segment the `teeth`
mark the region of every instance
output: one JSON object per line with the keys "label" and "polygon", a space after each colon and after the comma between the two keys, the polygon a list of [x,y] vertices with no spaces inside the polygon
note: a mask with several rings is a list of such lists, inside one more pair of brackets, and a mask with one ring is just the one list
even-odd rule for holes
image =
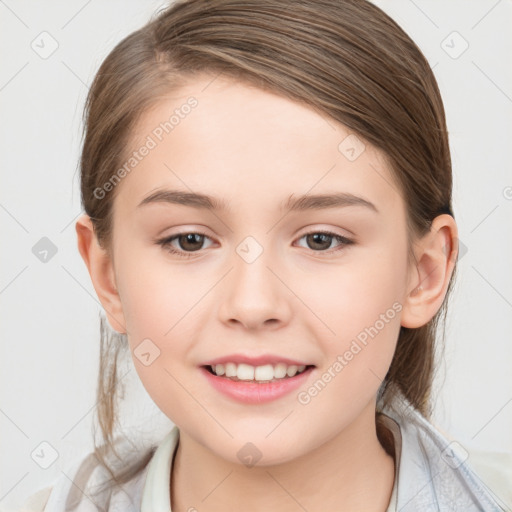
{"label": "teeth", "polygon": [[294,376],[297,372],[298,368],[296,365],[292,365],[287,368],[287,375],[290,377]]}
{"label": "teeth", "polygon": [[237,370],[237,375],[238,379],[243,380],[254,380],[255,368],[252,366],[245,364],[239,364]]}
{"label": "teeth", "polygon": [[274,377],[274,369],[272,365],[268,364],[269,365],[260,366],[256,367],[254,372],[255,380],[262,381],[269,381],[273,379]]}
{"label": "teeth", "polygon": [[244,363],[237,364],[229,362],[224,364],[211,365],[211,369],[216,375],[241,380],[249,381],[253,380],[261,382],[271,381],[275,379],[282,379],[288,377],[292,377],[304,371],[306,367],[305,365],[288,365],[281,363],[274,365],[269,364],[255,367]]}
{"label": "teeth", "polygon": [[[226,363],[225,368],[225,373],[226,377],[236,377],[237,375],[237,365],[233,363]],[[212,367],[212,368],[216,373],[216,368]]]}
{"label": "teeth", "polygon": [[274,368],[274,374],[275,378],[283,378],[286,376],[287,372],[287,365],[283,363],[278,363]]}

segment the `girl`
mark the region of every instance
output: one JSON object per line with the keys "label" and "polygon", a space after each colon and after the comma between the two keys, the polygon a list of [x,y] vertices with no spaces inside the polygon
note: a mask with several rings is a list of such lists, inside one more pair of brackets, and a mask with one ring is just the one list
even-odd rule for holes
{"label": "girl", "polygon": [[[444,110],[434,75],[422,53],[400,27],[377,7],[366,1],[187,0],[174,3],[145,26],[120,42],[103,62],[89,92],[81,167],[83,215],[76,223],[78,246],[110,325],[102,324],[98,416],[105,442],[64,476],[42,495],[37,511],[140,510],[144,512],[245,510],[504,511],[510,465],[497,470],[492,490],[473,469],[462,446],[449,440],[430,423],[436,332],[454,281],[458,246],[451,201],[452,173]],[[128,346],[139,378],[155,403],[176,425],[157,447],[134,456],[114,438],[117,354]]]}

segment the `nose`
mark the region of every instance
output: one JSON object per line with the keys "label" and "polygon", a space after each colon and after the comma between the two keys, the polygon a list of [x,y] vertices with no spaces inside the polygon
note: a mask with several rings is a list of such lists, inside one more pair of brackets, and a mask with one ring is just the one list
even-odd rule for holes
{"label": "nose", "polygon": [[249,330],[257,330],[262,328],[277,329],[288,323],[291,315],[290,301],[292,294],[283,282],[283,277],[279,275],[279,265],[270,251],[262,247],[254,246],[254,242],[237,248],[231,260],[232,269],[225,278],[221,294],[221,303],[219,307],[219,315],[222,322],[232,326],[241,326]]}

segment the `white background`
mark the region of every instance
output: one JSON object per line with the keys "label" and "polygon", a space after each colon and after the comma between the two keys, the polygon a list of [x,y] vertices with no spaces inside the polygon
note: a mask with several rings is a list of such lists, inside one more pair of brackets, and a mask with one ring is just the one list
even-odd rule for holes
{"label": "white background", "polygon": [[[81,211],[77,169],[81,132],[81,114],[87,88],[100,64],[116,43],[146,22],[163,1],[85,0],[43,2],[0,0],[2,58],[0,71],[1,167],[0,210],[2,257],[0,268],[1,345],[0,401],[1,457],[0,503],[6,510],[17,505],[38,488],[51,484],[66,468],[91,450],[99,347],[99,303],[76,245],[74,222]],[[512,452],[512,199],[512,67],[511,1],[405,1],[377,2],[407,31],[425,53],[437,77],[446,108],[454,173],[454,207],[460,238],[468,252],[459,260],[459,275],[448,320],[445,361],[436,384],[435,424],[466,447]],[[157,442],[173,424],[152,404],[129,360],[126,379],[129,401],[123,421],[125,432],[136,428]],[[30,454],[45,440],[60,454],[47,470],[36,464]],[[56,51],[44,60],[30,46],[45,30],[59,43]],[[43,264],[31,251],[40,238],[47,237],[58,247],[55,256]],[[467,41],[468,49],[453,59]]]}

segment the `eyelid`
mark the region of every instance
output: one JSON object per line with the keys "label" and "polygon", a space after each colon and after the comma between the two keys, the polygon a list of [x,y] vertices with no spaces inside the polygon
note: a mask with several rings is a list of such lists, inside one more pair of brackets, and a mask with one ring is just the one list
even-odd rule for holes
{"label": "eyelid", "polygon": [[[162,237],[155,238],[153,241],[154,243],[163,247],[170,246],[172,242],[181,236],[189,234],[193,234],[202,236],[211,240],[212,238],[207,234],[201,231],[192,229],[186,229],[181,231]],[[175,250],[174,248],[168,252],[171,252],[188,255],[192,255],[196,253],[200,253],[203,249],[196,251],[188,251]]]}
{"label": "eyelid", "polygon": [[351,245],[355,244],[355,239],[346,237],[328,229],[313,229],[305,232],[296,238],[296,240],[300,240],[306,236],[313,234],[323,234],[329,236],[333,239],[338,241],[339,245],[333,249],[321,250],[316,251],[309,248],[309,252],[314,255],[318,255],[321,257],[327,258],[331,256],[335,256],[337,252],[342,250]]}
{"label": "eyelid", "polygon": [[341,232],[336,231],[343,228],[333,228],[325,226],[324,227],[317,225],[312,225],[305,228],[303,232],[301,231],[298,232],[303,234],[296,235],[298,239],[306,235],[314,233],[327,233],[334,236],[338,236],[342,238],[350,239],[355,242],[355,234],[345,229]]}
{"label": "eyelid", "polygon": [[[301,234],[296,236],[293,241],[298,240],[312,234],[322,234],[327,235],[340,242],[340,244],[337,248],[317,251],[310,249],[308,250],[313,254],[317,253],[320,255],[331,255],[342,249],[357,242],[353,237],[350,238],[327,228],[317,228],[311,227]],[[172,242],[181,236],[189,234],[194,234],[202,236],[211,240],[213,238],[201,231],[192,228],[190,229],[185,229],[167,236],[160,238],[154,240],[154,243],[163,247],[171,247],[170,249],[166,249],[169,253],[174,254],[180,257],[188,258],[193,257],[196,253],[200,254],[206,249],[200,249],[197,251],[185,251],[177,249],[171,246]]]}

